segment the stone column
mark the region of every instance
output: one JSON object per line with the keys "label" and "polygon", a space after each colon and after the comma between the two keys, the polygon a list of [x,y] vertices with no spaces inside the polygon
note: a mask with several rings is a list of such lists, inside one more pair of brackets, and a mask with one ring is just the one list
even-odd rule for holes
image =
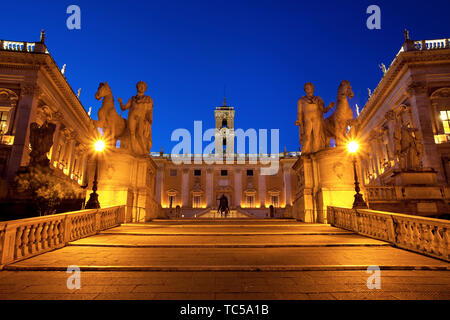
{"label": "stone column", "polygon": [[70,136],[69,142],[69,146],[67,154],[67,174],[70,178],[70,175],[73,169],[73,164],[75,151],[76,137],[76,133],[74,132],[72,132]]}
{"label": "stone column", "polygon": [[155,192],[156,200],[158,203],[158,204],[162,206],[163,199],[164,183],[164,166],[160,167],[158,165],[156,176],[156,183]]}
{"label": "stone column", "polygon": [[6,174],[8,180],[12,182],[13,181],[19,166],[27,165],[29,160],[29,143],[30,125],[34,120],[37,106],[41,90],[34,84],[22,84],[21,88],[20,97],[17,107],[17,115],[15,119],[15,135]]}
{"label": "stone column", "polygon": [[284,188],[285,206],[290,205],[291,205],[291,179],[290,170],[291,170],[289,166],[285,167],[283,167],[283,176]]}
{"label": "stone column", "polygon": [[52,149],[50,162],[50,166],[53,166],[54,161],[56,161],[56,157],[58,145],[60,140],[61,130],[63,117],[61,113],[59,112],[55,112],[52,117],[52,122],[56,124],[56,127],[53,139],[53,144]]}
{"label": "stone column", "polygon": [[263,208],[265,207],[266,195],[266,177],[265,175],[261,175],[260,171],[259,173],[258,180],[258,189],[259,201],[261,208]]}
{"label": "stone column", "polygon": [[372,166],[374,166],[375,171],[377,178],[377,180],[380,174],[379,165],[379,156],[377,150],[377,143],[373,136],[371,136],[371,140],[372,140],[371,144],[372,148]]}
{"label": "stone column", "polygon": [[182,173],[181,190],[181,195],[182,207],[186,208],[187,206],[188,208],[189,200],[189,169],[182,169]]}
{"label": "stone column", "polygon": [[209,208],[213,206],[213,169],[209,168],[207,169],[206,170],[206,182],[205,186],[206,196],[206,207]]}
{"label": "stone column", "polygon": [[240,207],[241,203],[242,191],[242,170],[240,169],[236,169],[235,172],[234,182],[235,194],[235,205],[236,207]]}

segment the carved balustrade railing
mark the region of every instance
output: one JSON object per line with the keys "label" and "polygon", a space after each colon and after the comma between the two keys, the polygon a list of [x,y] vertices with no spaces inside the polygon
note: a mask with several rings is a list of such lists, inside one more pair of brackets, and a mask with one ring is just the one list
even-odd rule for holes
{"label": "carved balustrade railing", "polygon": [[425,40],[416,41],[415,40],[414,45],[417,50],[426,50],[441,49],[450,48],[449,43],[449,39],[445,39]]}
{"label": "carved balustrade railing", "polygon": [[19,41],[1,40],[0,38],[0,51],[6,51],[27,52],[44,53],[48,54],[48,51],[44,43],[38,42],[25,42]]}
{"label": "carved balustrade railing", "polygon": [[328,207],[328,220],[331,225],[359,233],[360,234],[389,242],[400,248],[402,248],[448,261],[449,261],[449,236],[450,221],[402,214],[362,209],[352,209],[333,207]]}
{"label": "carved balustrade railing", "polygon": [[365,194],[367,198],[368,201],[388,200],[397,200],[396,188],[391,186],[365,186]]}
{"label": "carved balustrade railing", "polygon": [[0,266],[24,259],[51,250],[63,247],[69,242],[98,233],[100,231],[108,229],[119,225],[125,221],[125,206],[117,206],[108,208],[85,210],[79,211],[33,218],[0,222]]}

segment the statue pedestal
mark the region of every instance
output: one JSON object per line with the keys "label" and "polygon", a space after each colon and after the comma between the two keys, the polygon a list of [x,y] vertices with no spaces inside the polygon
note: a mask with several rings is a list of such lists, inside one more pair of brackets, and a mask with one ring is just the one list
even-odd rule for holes
{"label": "statue pedestal", "polygon": [[433,185],[437,184],[437,172],[432,169],[427,169],[423,168],[425,169],[421,171],[394,171],[392,178],[394,181],[395,185]]}
{"label": "statue pedestal", "polygon": [[[406,171],[394,170],[394,172],[387,182],[390,185],[394,186],[393,192],[389,195],[377,193],[372,194],[369,199],[370,209],[404,213],[413,215],[430,216],[437,216],[444,213],[449,212],[450,209],[446,200],[448,196],[445,193],[445,188],[438,183],[437,172],[430,168],[425,168],[420,171]],[[368,187],[376,191],[377,186]]]}
{"label": "statue pedestal", "polygon": [[[116,149],[104,155],[99,156],[98,186],[99,202],[101,207],[121,205],[126,205],[126,222],[144,222],[159,217],[159,210],[158,205],[155,199],[155,181],[156,165],[150,156],[135,156],[119,149]],[[92,185],[95,167],[95,158],[90,161],[89,187],[88,194]]]}
{"label": "statue pedestal", "polygon": [[299,182],[298,192],[292,208],[292,217],[305,222],[316,223],[327,223],[327,206],[335,206],[351,208],[354,200],[355,190],[354,184],[353,165],[352,160],[345,149],[341,148],[329,148],[318,152],[301,156],[294,165],[293,168],[297,173]]}

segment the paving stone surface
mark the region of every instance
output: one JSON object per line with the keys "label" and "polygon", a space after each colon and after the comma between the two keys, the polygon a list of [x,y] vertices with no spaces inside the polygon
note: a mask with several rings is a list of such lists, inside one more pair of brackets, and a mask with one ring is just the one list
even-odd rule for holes
{"label": "paving stone surface", "polygon": [[[106,231],[98,235],[75,241],[66,247],[8,265],[0,274],[0,299],[125,299],[182,300],[215,299],[233,300],[276,299],[298,300],[373,299],[443,299],[450,300],[450,263],[393,247],[384,242],[364,237],[326,225],[309,225],[281,219],[277,220],[215,221],[156,221],[146,225],[126,225]],[[65,271],[70,264],[81,267],[81,289],[69,290],[66,281],[70,275]],[[380,266],[381,289],[367,289],[367,266]],[[180,235],[180,231],[190,233],[194,235]],[[293,231],[298,234],[285,234]]]}

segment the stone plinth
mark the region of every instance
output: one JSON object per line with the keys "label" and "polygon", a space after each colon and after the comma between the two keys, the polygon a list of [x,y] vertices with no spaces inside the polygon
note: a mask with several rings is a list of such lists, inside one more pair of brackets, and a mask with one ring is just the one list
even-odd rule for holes
{"label": "stone plinth", "polygon": [[[155,198],[155,179],[156,165],[150,156],[135,156],[119,149],[105,153],[99,157],[98,188],[99,200],[101,207],[120,205],[126,205],[126,222],[144,222],[159,217],[159,208]],[[89,164],[89,186],[88,195],[90,194],[95,168],[95,159],[92,159]]]}
{"label": "stone plinth", "polygon": [[351,208],[354,200],[354,184],[353,165],[352,160],[344,148],[330,148],[308,155],[302,155],[294,165],[293,168],[297,174],[299,183],[298,190],[292,210],[292,217],[305,222],[316,222],[327,223],[326,213],[327,206],[334,206]]}
{"label": "stone plinth", "polygon": [[[445,188],[438,183],[438,175],[435,170],[425,168],[421,171],[403,171],[395,170],[389,182],[396,186],[394,192],[388,196],[381,194],[369,199],[369,204],[371,209],[425,216],[437,216],[449,212],[449,208],[446,202]],[[368,188],[376,189],[377,187],[373,187],[369,186]]]}
{"label": "stone plinth", "polygon": [[394,181],[395,185],[432,185],[437,184],[437,172],[431,169],[427,170],[425,169],[422,171],[395,171],[392,177]]}

